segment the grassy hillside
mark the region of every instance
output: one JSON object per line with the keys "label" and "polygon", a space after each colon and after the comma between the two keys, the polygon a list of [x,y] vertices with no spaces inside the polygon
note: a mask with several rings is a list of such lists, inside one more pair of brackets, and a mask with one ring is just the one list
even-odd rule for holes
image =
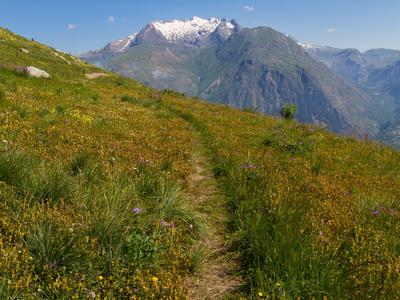
{"label": "grassy hillside", "polygon": [[[216,234],[230,246],[229,252],[239,254],[239,275],[244,279],[239,289],[229,291],[230,298],[269,299],[393,299],[399,297],[400,283],[400,206],[399,202],[400,154],[377,143],[338,136],[314,127],[190,99],[171,91],[157,91],[110,73],[103,77],[89,80],[85,75],[103,71],[57,51],[19,37],[0,29],[0,214],[0,298],[9,299],[183,299],[188,292],[187,278],[206,276],[202,266],[219,263],[197,246],[209,233],[219,214],[225,214],[230,226]],[[215,186],[223,196],[223,204],[210,201],[199,208],[195,202],[210,191],[199,186],[193,188],[193,169],[198,167],[193,159],[199,151],[209,160],[206,165],[214,175]],[[43,69],[52,76],[48,79],[30,78],[18,69],[31,65]],[[219,280],[207,280],[209,286],[217,285]],[[20,52],[21,46],[30,52]]]}

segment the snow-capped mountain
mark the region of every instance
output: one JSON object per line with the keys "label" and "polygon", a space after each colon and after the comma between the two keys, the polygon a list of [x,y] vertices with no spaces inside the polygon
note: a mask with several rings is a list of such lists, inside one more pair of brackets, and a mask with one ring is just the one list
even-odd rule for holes
{"label": "snow-capped mountain", "polygon": [[153,30],[160,34],[168,41],[172,43],[181,43],[190,46],[198,46],[201,42],[210,38],[214,34],[224,35],[224,39],[229,36],[234,32],[237,31],[241,28],[236,22],[232,20],[212,18],[208,20],[197,17],[194,17],[190,20],[177,20],[162,22],[153,22],[145,29],[149,30]]}
{"label": "snow-capped mountain", "polygon": [[122,52],[129,47],[132,42],[133,41],[134,41],[137,35],[137,33],[133,34],[135,35],[131,35],[119,40],[112,42],[107,45],[111,53],[112,52],[118,53]]}
{"label": "snow-capped mountain", "polygon": [[181,45],[189,47],[201,48],[213,45],[227,39],[232,33],[240,31],[242,27],[234,20],[216,18],[206,19],[194,17],[189,20],[155,21],[150,23],[139,32],[108,44],[104,48],[86,53],[81,55],[82,58],[95,57],[103,58],[106,56],[122,53],[132,47],[145,43],[156,44],[165,43],[169,43]]}

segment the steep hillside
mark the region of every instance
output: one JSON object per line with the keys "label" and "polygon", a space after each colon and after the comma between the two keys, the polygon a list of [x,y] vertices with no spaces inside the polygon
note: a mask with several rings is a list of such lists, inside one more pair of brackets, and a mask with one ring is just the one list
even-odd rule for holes
{"label": "steep hillside", "polygon": [[[399,201],[400,153],[379,144],[338,136],[321,128],[205,102],[168,90],[154,90],[135,81],[106,72],[68,55],[0,29],[0,270],[0,299],[205,299],[247,298],[254,299],[300,298],[305,299],[399,299],[400,281],[399,249],[400,207]],[[221,47],[216,55],[227,61],[235,54],[246,60],[248,49],[235,45],[233,54]],[[32,78],[26,70],[27,65],[48,72],[50,78]]]}

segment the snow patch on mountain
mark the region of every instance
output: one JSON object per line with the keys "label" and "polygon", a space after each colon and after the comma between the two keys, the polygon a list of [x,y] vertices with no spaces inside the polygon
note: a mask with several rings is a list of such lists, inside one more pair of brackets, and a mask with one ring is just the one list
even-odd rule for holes
{"label": "snow patch on mountain", "polygon": [[304,49],[308,50],[313,49],[323,49],[328,48],[327,46],[323,46],[310,44],[301,42],[297,42],[298,45]]}
{"label": "snow patch on mountain", "polygon": [[153,22],[150,24],[164,36],[167,40],[172,41],[185,40],[192,41],[203,38],[208,36],[215,31],[218,27],[222,27],[233,30],[235,27],[231,20],[212,18],[208,20],[198,17],[194,17],[190,20],[157,21]]}
{"label": "snow patch on mountain", "polygon": [[135,35],[130,35],[124,38],[110,43],[111,48],[117,53],[120,52],[122,52],[129,47],[129,46],[135,39],[137,35],[137,33],[133,34]]}
{"label": "snow patch on mountain", "polygon": [[212,46],[228,38],[232,34],[241,30],[242,27],[235,21],[230,19],[223,19],[215,18],[205,19],[198,17],[194,17],[189,20],[155,21],[150,23],[137,33],[107,44],[104,48],[82,54],[78,57],[85,58],[101,58],[126,52],[129,48],[138,46],[144,43],[153,44],[168,43],[198,48]]}

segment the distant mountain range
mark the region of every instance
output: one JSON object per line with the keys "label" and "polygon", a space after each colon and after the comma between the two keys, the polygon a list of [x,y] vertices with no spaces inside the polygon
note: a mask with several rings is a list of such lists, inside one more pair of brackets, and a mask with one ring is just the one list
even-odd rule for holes
{"label": "distant mountain range", "polygon": [[319,46],[300,43],[298,44],[314,59],[324,64],[339,76],[361,88],[377,99],[386,106],[391,107],[391,111],[386,113],[380,118],[381,122],[381,127],[377,138],[395,146],[400,147],[400,50],[384,49],[372,49],[362,53],[356,49],[341,49],[325,46]]}
{"label": "distant mountain range", "polygon": [[385,140],[393,144],[397,143],[397,129],[400,125],[396,122],[400,105],[400,76],[395,75],[399,72],[400,51],[381,49],[370,50],[364,53],[354,49],[339,49],[331,47],[310,45],[301,43],[269,27],[243,28],[235,20],[213,18],[208,20],[196,17],[190,20],[156,21],[147,25],[139,32],[117,41],[110,43],[103,48],[80,55],[86,61],[138,80],[153,87],[161,89],[173,89],[194,96],[198,96],[212,101],[231,105],[240,108],[251,108],[267,114],[278,115],[284,103],[295,103],[298,107],[298,121],[315,123],[340,133],[367,133],[372,137]]}

